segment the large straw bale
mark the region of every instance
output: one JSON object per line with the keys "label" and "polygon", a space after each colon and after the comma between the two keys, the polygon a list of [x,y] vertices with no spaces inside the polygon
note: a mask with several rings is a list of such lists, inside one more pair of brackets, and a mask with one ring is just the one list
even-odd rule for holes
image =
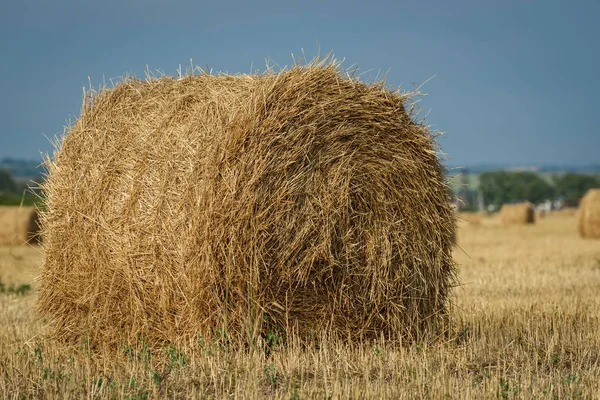
{"label": "large straw bale", "polygon": [[583,238],[600,238],[600,189],[590,189],[581,200],[578,213],[578,226],[580,234]]}
{"label": "large straw bale", "polygon": [[4,245],[19,246],[27,244],[34,244],[38,243],[39,236],[38,213],[35,207],[23,206],[24,207],[14,206],[0,206],[0,245]]}
{"label": "large straw bale", "polygon": [[530,203],[526,202],[525,203],[511,204],[503,204],[500,210],[500,220],[501,224],[506,225],[512,225],[531,224],[535,222],[535,214],[533,206]]}
{"label": "large straw bale", "polygon": [[369,337],[412,338],[443,324],[447,316],[447,296],[454,279],[451,239],[453,216],[447,197],[447,184],[437,155],[434,135],[405,109],[409,96],[387,90],[382,84],[366,85],[340,72],[338,65],[329,62],[295,67],[278,73],[233,76],[201,74],[179,78],[130,79],[85,99],[80,117],[68,132],[50,165],[46,187],[47,211],[43,216],[45,254],[39,304],[58,337],[69,339],[88,338],[98,343],[117,344],[141,334],[151,341],[182,341],[226,331],[230,340],[251,341],[271,331],[303,336],[324,331],[350,338]]}

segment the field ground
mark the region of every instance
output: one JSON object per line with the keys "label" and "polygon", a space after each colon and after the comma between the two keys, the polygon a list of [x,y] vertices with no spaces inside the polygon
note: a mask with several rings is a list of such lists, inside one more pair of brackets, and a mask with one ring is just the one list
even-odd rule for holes
{"label": "field ground", "polygon": [[271,352],[233,350],[206,343],[202,350],[187,354],[184,349],[165,348],[163,356],[168,361],[159,368],[149,361],[152,356],[144,344],[121,349],[117,355],[91,354],[85,348],[66,350],[42,339],[43,326],[32,313],[36,301],[35,282],[42,256],[40,248],[0,248],[0,279],[3,284],[0,296],[0,398],[191,398],[415,398],[600,398],[600,240],[582,240],[577,236],[575,215],[553,214],[540,219],[534,226],[501,227],[494,219],[485,219],[476,224],[461,223],[455,255],[460,265],[461,286],[455,290],[452,333],[449,339],[433,344],[418,344],[408,347],[396,346],[380,342],[350,346],[324,340],[312,348],[273,346]]}

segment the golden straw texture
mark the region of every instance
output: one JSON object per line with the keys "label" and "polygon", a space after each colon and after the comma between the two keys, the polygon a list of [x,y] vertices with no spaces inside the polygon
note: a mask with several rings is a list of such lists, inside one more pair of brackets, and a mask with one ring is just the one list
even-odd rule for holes
{"label": "golden straw texture", "polygon": [[443,325],[448,312],[447,296],[455,277],[451,241],[453,215],[448,202],[447,185],[436,150],[434,135],[404,108],[409,96],[387,90],[382,84],[365,85],[343,72],[330,60],[261,75],[192,75],[181,78],[130,79],[85,99],[81,116],[66,134],[52,162],[45,188],[47,211],[43,216],[45,256],[38,309],[47,316],[57,336],[69,340],[88,338],[99,344],[117,344],[141,334],[153,342],[196,340],[197,335],[211,335],[218,330],[243,344],[275,331],[305,336],[324,331],[347,338],[388,337],[408,340]]}
{"label": "golden straw texture", "polygon": [[578,226],[580,234],[583,238],[600,238],[600,189],[590,189],[581,200],[578,213]]}

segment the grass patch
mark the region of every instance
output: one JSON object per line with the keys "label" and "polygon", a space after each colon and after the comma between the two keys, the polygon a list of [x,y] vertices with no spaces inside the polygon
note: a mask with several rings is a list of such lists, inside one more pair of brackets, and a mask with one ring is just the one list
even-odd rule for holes
{"label": "grass patch", "polygon": [[4,282],[0,281],[0,294],[6,294],[25,295],[30,293],[32,289],[30,284],[20,284],[16,285],[12,284],[7,286]]}

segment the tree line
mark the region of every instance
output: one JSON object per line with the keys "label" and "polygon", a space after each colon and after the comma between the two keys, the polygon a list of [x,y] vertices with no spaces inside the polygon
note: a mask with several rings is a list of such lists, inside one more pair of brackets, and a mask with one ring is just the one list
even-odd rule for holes
{"label": "tree line", "polygon": [[[538,204],[548,200],[561,200],[576,204],[589,188],[600,188],[600,176],[572,173],[552,176],[549,182],[536,173],[530,172],[516,172],[494,171],[482,173],[479,178],[479,186],[478,190],[483,199],[485,205],[492,205],[498,209],[502,204],[526,201]],[[28,184],[16,182],[8,171],[0,169],[0,205],[20,205],[22,200],[24,204],[32,204],[36,201],[36,197],[28,188]],[[466,204],[466,208],[475,208],[477,193],[471,191],[460,194]]]}
{"label": "tree line", "polygon": [[38,200],[37,196],[29,188],[29,184],[22,182],[16,182],[8,171],[0,169],[0,205],[34,205]]}
{"label": "tree line", "polygon": [[485,205],[493,205],[497,208],[506,203],[512,203],[526,201],[536,204],[549,200],[561,200],[571,204],[576,205],[582,196],[591,188],[600,188],[600,176],[570,173],[560,175],[556,174],[551,177],[550,182],[533,172],[517,172],[495,171],[484,173],[480,175],[479,189]]}

